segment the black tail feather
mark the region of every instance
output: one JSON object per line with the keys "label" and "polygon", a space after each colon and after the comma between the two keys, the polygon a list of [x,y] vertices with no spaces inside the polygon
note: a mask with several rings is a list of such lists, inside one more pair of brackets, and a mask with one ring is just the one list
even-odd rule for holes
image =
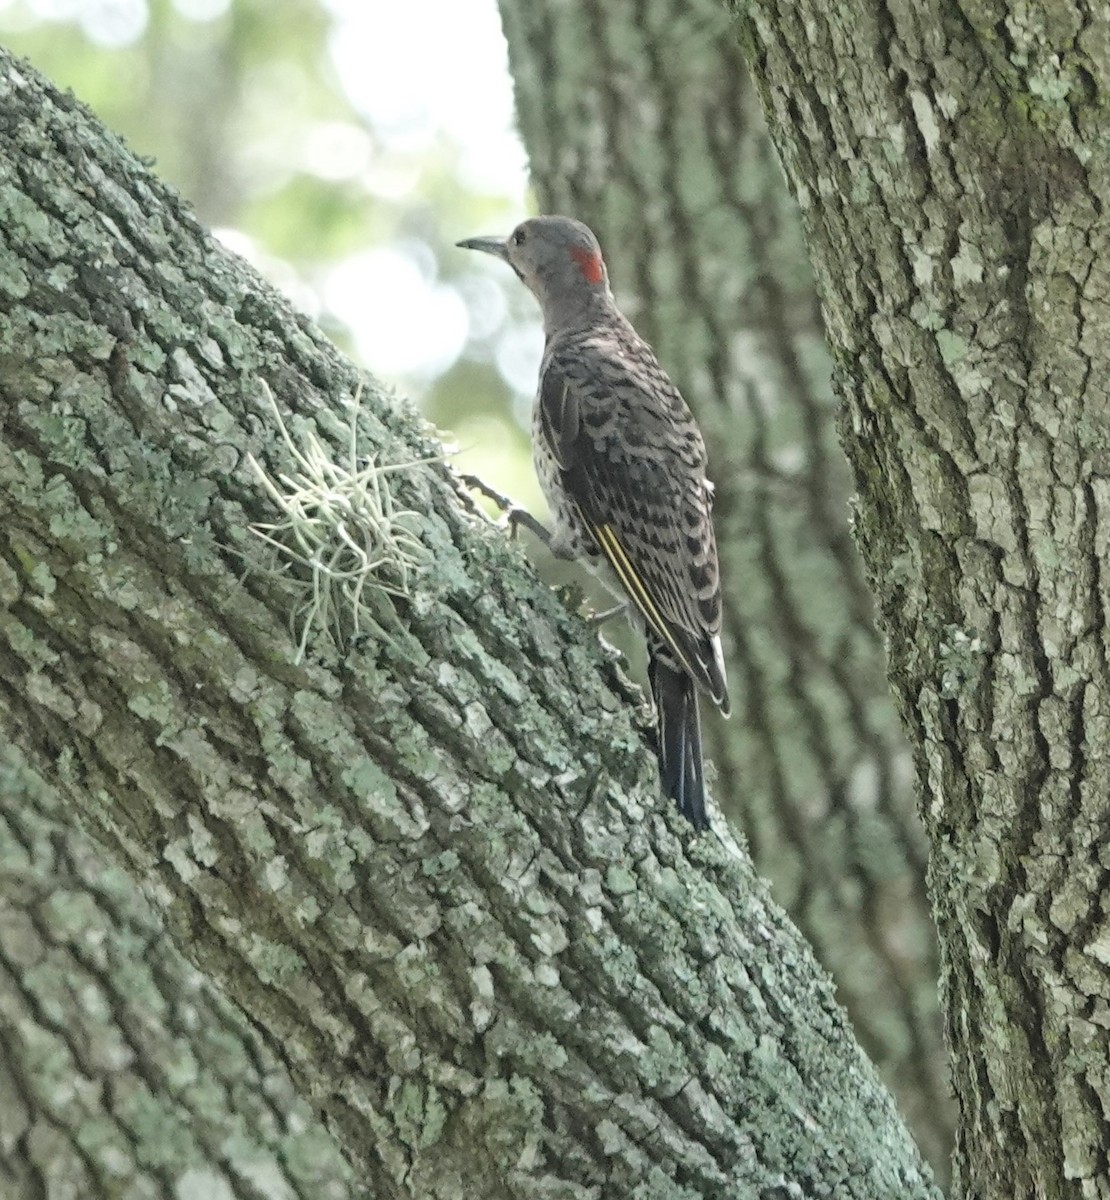
{"label": "black tail feather", "polygon": [[649,655],[648,675],[656,707],[659,764],[663,788],[676,803],[681,813],[698,829],[706,829],[709,823],[706,811],[700,726],[697,691],[693,679],[684,671],[673,668],[655,652]]}

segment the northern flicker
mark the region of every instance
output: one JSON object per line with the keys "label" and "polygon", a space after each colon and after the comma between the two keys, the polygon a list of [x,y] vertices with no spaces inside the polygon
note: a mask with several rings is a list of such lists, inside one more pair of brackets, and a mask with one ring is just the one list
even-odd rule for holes
{"label": "northern flicker", "polygon": [[721,602],[718,560],[712,521],[712,486],[706,478],[706,448],[691,411],[649,347],[615,305],[597,238],[583,223],[561,216],[542,216],[524,221],[506,238],[471,238],[457,245],[497,256],[509,264],[541,305],[546,341],[533,416],[533,455],[538,478],[553,515],[552,551],[559,556],[606,562],[643,624],[648,648],[649,680],[656,706],[660,771],[664,788],[696,828],[707,826],[697,690],[702,689],[727,716],[729,707],[720,638]]}

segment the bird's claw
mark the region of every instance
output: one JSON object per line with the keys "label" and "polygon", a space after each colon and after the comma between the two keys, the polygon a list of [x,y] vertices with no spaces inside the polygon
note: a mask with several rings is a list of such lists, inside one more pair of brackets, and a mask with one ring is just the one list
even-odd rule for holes
{"label": "bird's claw", "polygon": [[497,523],[498,527],[508,529],[511,538],[515,539],[521,527],[527,529],[545,546],[552,545],[552,535],[541,522],[507,496],[497,491],[476,476],[467,474],[461,477],[465,485],[479,492],[488,499],[500,510],[502,515]]}
{"label": "bird's claw", "polygon": [[471,474],[462,474],[460,478],[463,484],[467,487],[478,492],[491,501],[504,514],[515,507],[514,502],[503,494],[495,490],[479,477]]}
{"label": "bird's claw", "polygon": [[552,543],[552,536],[550,532],[542,523],[526,510],[514,504],[508,510],[504,515],[501,523],[507,525],[510,531],[510,537],[515,539],[521,527],[531,532],[544,546],[551,547]]}
{"label": "bird's claw", "polygon": [[628,609],[628,602],[624,601],[614,606],[600,612],[591,613],[588,618],[588,622],[591,627],[599,628],[613,618],[625,614]]}

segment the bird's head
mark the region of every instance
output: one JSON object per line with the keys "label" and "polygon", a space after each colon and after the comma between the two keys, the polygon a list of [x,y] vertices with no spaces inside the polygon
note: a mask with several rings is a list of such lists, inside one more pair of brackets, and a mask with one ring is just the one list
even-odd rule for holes
{"label": "bird's head", "polygon": [[507,238],[485,237],[467,239],[458,243],[460,247],[489,253],[506,261],[537,298],[544,312],[545,324],[549,331],[569,321],[590,305],[609,298],[608,276],[597,239],[589,228],[579,221],[564,216],[540,216],[523,221]]}

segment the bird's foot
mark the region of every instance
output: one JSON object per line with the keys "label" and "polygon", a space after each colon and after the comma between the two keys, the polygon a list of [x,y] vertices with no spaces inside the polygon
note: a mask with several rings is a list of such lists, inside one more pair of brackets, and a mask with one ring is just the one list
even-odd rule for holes
{"label": "bird's foot", "polygon": [[608,641],[600,633],[597,637],[597,645],[604,658],[610,663],[624,667],[627,667],[627,660],[625,655],[621,648]]}
{"label": "bird's foot", "polygon": [[502,514],[498,526],[509,529],[510,537],[515,539],[519,529],[523,527],[529,531],[545,546],[551,547],[553,542],[552,534],[539,520],[504,494],[497,491],[476,476],[470,475],[462,475],[463,482],[492,501]]}
{"label": "bird's foot", "polygon": [[599,628],[606,623],[615,617],[625,614],[628,609],[628,602],[624,601],[612,607],[600,612],[591,613],[588,619],[588,623],[595,628]]}
{"label": "bird's foot", "polygon": [[520,528],[526,529],[530,532],[546,547],[556,552],[553,536],[546,526],[525,509],[514,504],[504,513],[500,524],[509,528],[511,538],[515,539]]}

